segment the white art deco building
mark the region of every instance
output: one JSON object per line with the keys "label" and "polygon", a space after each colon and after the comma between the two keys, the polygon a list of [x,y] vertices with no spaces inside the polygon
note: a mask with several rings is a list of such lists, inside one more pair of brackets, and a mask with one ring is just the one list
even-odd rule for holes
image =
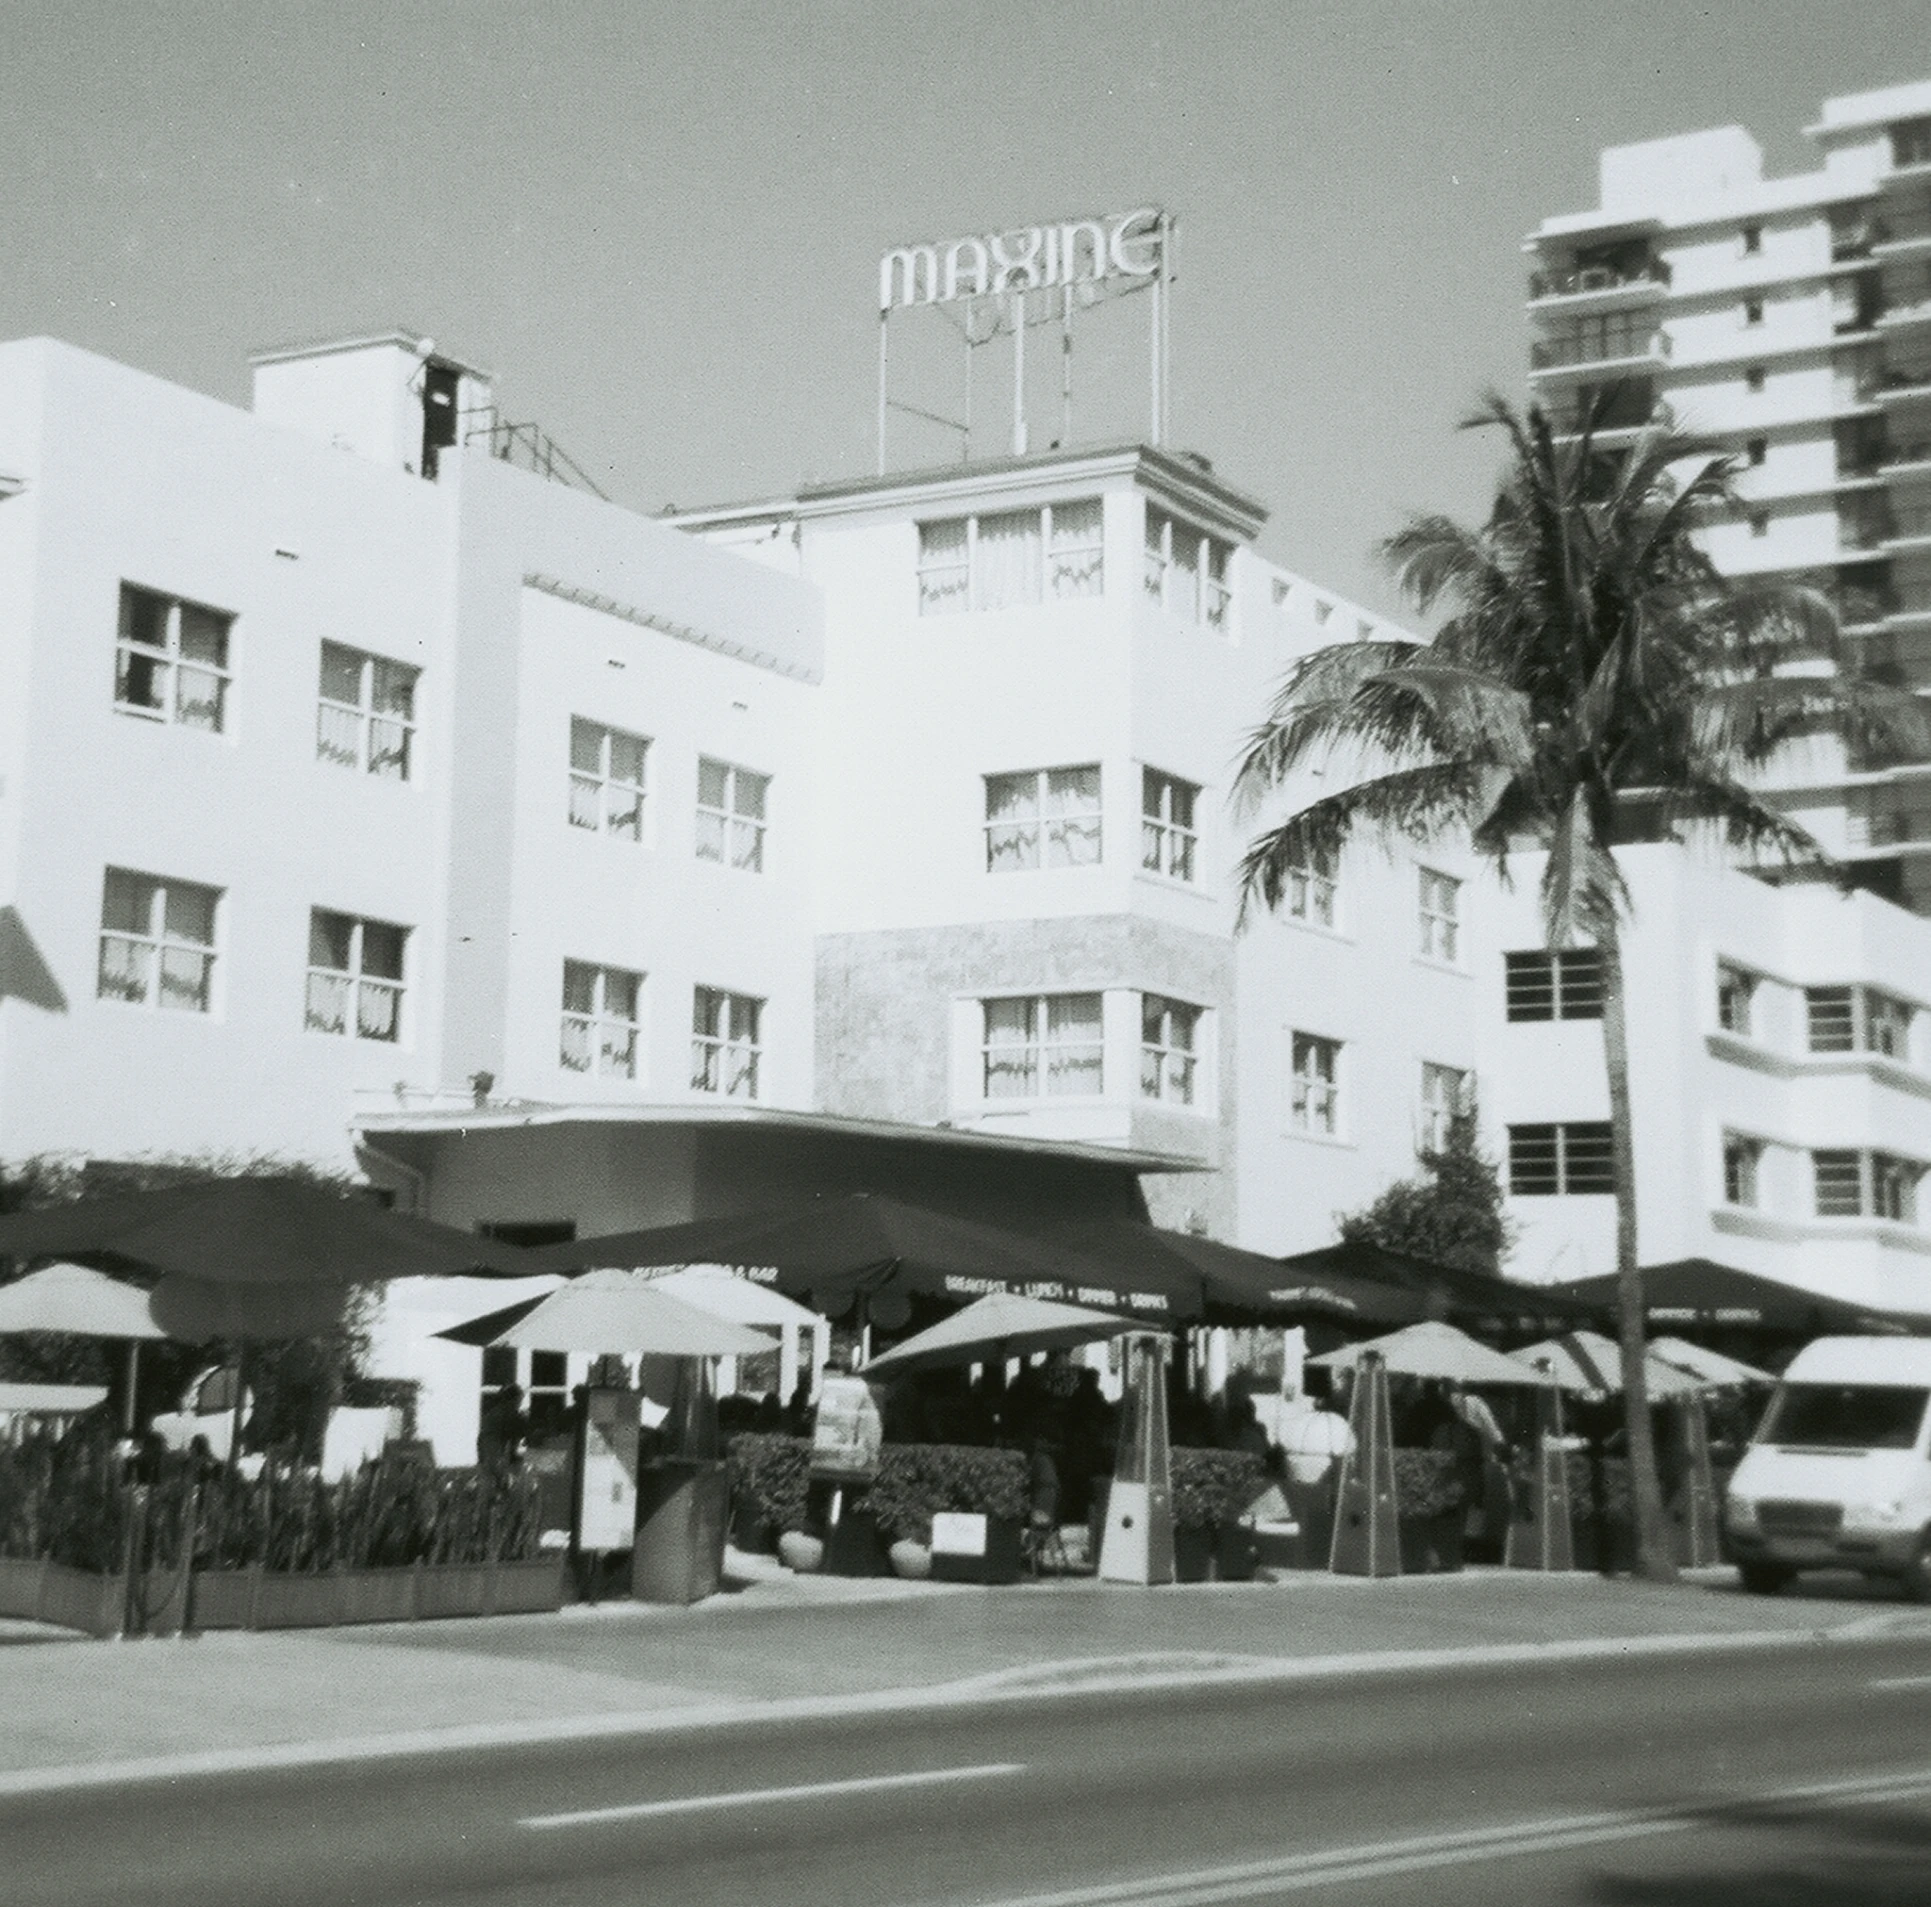
{"label": "white art deco building", "polygon": [[[1523,1278],[1578,1276],[1612,1262],[1600,1041],[1587,958],[1539,952],[1532,859],[1503,890],[1454,853],[1362,848],[1300,875],[1281,914],[1237,933],[1229,767],[1285,665],[1315,645],[1382,629],[1380,619],[1256,553],[1264,508],[1197,458],[1126,444],[845,482],[665,524],[518,466],[482,374],[401,333],[263,355],[247,412],[45,339],[0,346],[0,1161],[256,1151],[360,1170],[432,1217],[534,1239],[710,1215],[804,1192],[871,1184],[985,1216],[1128,1209],[1273,1253],[1323,1244],[1466,1105],[1509,1175]],[[1632,853],[1635,1081],[1645,1260],[1703,1255],[1874,1302],[1931,1310],[1931,1226],[1917,1184],[1931,1157],[1931,925],[1874,895],[1782,889],[1660,847]]]}

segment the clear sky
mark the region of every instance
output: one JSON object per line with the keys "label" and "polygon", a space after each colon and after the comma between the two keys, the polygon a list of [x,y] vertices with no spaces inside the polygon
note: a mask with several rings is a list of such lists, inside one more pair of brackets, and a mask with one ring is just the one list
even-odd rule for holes
{"label": "clear sky", "polygon": [[1928,0],[1348,0],[1032,0],[313,0],[16,0],[0,30],[0,338],[46,332],[235,402],[246,402],[249,349],[399,324],[495,370],[506,410],[541,422],[618,500],[646,510],[769,494],[872,467],[878,254],[886,245],[1160,203],[1183,224],[1173,352],[1174,439],[1268,502],[1267,553],[1342,590],[1393,608],[1369,550],[1412,507],[1479,515],[1495,449],[1452,428],[1484,386],[1521,389],[1523,236],[1543,215],[1593,205],[1598,147],[1724,123],[1749,126],[1779,173],[1816,163],[1800,132],[1825,96],[1931,76]]}

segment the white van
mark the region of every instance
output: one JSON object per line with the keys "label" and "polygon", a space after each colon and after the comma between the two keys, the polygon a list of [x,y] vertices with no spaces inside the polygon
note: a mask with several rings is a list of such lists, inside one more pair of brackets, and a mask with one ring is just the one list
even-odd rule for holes
{"label": "white van", "polygon": [[1772,1594],[1801,1569],[1848,1569],[1899,1581],[1915,1600],[1931,1601],[1931,1366],[1931,1340],[1829,1336],[1811,1343],[1791,1361],[1756,1434],[1727,1486],[1724,1521],[1725,1546],[1749,1591]]}

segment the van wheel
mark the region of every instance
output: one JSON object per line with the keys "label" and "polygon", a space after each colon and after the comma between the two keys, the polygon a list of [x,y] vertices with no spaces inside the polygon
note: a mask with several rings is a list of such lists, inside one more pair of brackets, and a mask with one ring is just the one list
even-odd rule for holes
{"label": "van wheel", "polygon": [[1916,1603],[1931,1603],[1931,1531],[1927,1531],[1921,1537],[1916,1551],[1902,1573],[1901,1584],[1907,1597]]}
{"label": "van wheel", "polygon": [[1794,1572],[1778,1564],[1761,1561],[1746,1561],[1737,1565],[1742,1586],[1746,1592],[1756,1595],[1771,1595],[1780,1592],[1791,1579]]}

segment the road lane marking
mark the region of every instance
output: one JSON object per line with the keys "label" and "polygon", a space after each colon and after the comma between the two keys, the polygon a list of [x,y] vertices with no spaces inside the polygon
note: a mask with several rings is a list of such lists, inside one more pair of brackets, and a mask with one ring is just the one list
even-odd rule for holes
{"label": "road lane marking", "polygon": [[1885,1691],[1931,1687],[1931,1674],[1872,1679],[1866,1684],[1870,1689]]}
{"label": "road lane marking", "polygon": [[1214,1907],[1260,1896],[1525,1855],[1556,1852],[1707,1827],[1768,1807],[1853,1805],[1915,1799],[1931,1794],[1931,1768],[1789,1788],[1699,1807],[1660,1807],[1510,1824],[1324,1850],[1267,1860],[1009,1898],[986,1907]]}
{"label": "road lane marking", "polygon": [[546,1830],[595,1823],[676,1815],[1015,1775],[1026,1772],[1026,1764],[1001,1763],[873,1776],[772,1788],[704,1795],[521,1818],[519,1825],[527,1829]]}

